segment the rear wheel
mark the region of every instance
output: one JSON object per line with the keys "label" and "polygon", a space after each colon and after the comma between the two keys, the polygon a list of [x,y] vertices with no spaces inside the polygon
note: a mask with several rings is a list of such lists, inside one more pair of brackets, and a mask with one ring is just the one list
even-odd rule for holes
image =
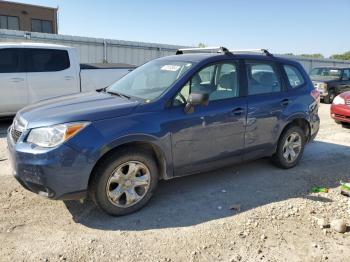
{"label": "rear wheel", "polygon": [[303,154],[305,144],[306,140],[305,132],[298,126],[291,126],[282,134],[279,140],[276,153],[272,157],[273,163],[279,167],[287,169],[293,167],[297,165]]}
{"label": "rear wheel", "polygon": [[127,150],[118,151],[110,156],[102,162],[96,170],[90,188],[90,193],[94,201],[102,210],[111,215],[117,216],[124,215],[134,212],[143,207],[149,201],[153,194],[157,185],[158,179],[158,172],[156,163],[151,153],[142,150],[126,149]]}
{"label": "rear wheel", "polygon": [[334,90],[330,90],[327,96],[324,97],[324,102],[327,104],[331,104],[333,101],[336,95]]}

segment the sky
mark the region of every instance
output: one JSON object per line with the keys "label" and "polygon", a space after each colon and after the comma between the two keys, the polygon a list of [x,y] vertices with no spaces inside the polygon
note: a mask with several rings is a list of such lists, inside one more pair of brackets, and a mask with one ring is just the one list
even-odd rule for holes
{"label": "sky", "polygon": [[350,0],[230,0],[176,0],[170,1],[160,0],[29,0],[15,0],[19,2],[43,5],[53,7],[59,7],[59,34],[65,34],[123,40],[192,46],[203,43],[209,46],[223,46],[233,49],[266,48],[275,53],[292,53],[296,54],[311,53],[320,53],[326,56],[350,50]]}

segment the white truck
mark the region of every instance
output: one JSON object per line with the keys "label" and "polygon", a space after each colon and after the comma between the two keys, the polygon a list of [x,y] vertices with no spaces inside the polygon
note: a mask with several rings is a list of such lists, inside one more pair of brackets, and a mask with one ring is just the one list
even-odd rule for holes
{"label": "white truck", "polygon": [[80,65],[77,53],[74,48],[65,46],[48,44],[30,43],[0,43],[0,117],[10,116],[13,115],[20,109],[27,105],[43,100],[55,97],[82,92],[88,92],[104,88],[115,82],[134,68],[133,66],[125,65],[104,65],[100,67],[93,65]]}

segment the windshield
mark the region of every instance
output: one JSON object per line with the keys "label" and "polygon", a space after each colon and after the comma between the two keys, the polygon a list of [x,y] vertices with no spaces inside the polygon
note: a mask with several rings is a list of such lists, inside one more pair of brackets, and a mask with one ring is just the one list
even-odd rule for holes
{"label": "windshield", "polygon": [[139,98],[146,100],[152,100],[158,97],[163,93],[192,66],[192,63],[180,61],[158,60],[154,60],[141,66],[128,74],[112,85],[107,90],[107,92],[114,93],[118,93],[127,96]]}
{"label": "windshield", "polygon": [[314,68],[310,73],[310,78],[313,80],[339,80],[341,76],[341,71],[340,69],[324,68]]}

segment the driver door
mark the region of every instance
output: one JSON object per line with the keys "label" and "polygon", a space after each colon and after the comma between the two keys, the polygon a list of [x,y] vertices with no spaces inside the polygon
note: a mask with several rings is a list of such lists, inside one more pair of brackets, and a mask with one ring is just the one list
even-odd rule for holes
{"label": "driver door", "polygon": [[[199,172],[242,161],[242,155],[244,148],[244,137],[246,122],[247,103],[246,98],[240,96],[238,62],[226,62],[208,66],[199,71],[181,90],[174,99],[173,106],[169,109],[167,127],[171,134],[174,171],[175,176],[185,175],[189,173]],[[185,113],[184,108],[190,92],[209,92],[209,104],[206,106],[196,106],[193,113]]]}

